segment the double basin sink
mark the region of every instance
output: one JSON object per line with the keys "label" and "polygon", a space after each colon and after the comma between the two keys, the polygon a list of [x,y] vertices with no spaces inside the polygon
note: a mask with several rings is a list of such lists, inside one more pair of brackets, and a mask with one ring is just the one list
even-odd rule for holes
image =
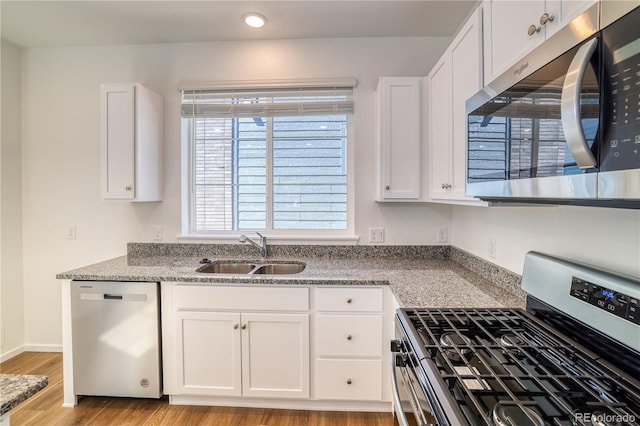
{"label": "double basin sink", "polygon": [[294,274],[302,272],[305,268],[306,264],[302,262],[272,262],[266,263],[238,261],[214,261],[205,264],[197,269],[195,272],[217,274],[234,274],[257,275],[279,275]]}

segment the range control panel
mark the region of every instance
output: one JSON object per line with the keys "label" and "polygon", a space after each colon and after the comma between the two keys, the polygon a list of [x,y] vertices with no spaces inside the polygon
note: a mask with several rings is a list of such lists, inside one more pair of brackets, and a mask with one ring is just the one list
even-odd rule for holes
{"label": "range control panel", "polygon": [[639,298],[630,296],[624,293],[616,292],[604,287],[573,276],[572,281],[570,295],[592,305],[609,312],[612,314],[632,322],[636,324],[640,324],[640,305]]}

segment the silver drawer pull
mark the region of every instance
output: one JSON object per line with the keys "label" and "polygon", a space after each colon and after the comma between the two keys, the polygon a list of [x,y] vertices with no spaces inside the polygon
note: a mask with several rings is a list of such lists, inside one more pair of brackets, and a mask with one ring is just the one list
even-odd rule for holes
{"label": "silver drawer pull", "polygon": [[352,379],[348,378],[350,379],[347,379],[346,383],[349,385],[353,384],[352,383]]}
{"label": "silver drawer pull", "polygon": [[541,28],[540,26],[536,27],[535,25],[530,25],[528,29],[528,35],[531,36],[535,34],[537,32],[538,34],[541,30]]}
{"label": "silver drawer pull", "polygon": [[347,340],[351,341],[349,340],[352,340],[352,336],[351,335],[347,335],[346,339],[347,337]]}
{"label": "silver drawer pull", "polygon": [[239,325],[238,324],[234,324],[233,327],[234,329],[238,329]]}
{"label": "silver drawer pull", "polygon": [[349,298],[345,301],[349,304],[353,303],[352,302],[352,299],[350,298]]}

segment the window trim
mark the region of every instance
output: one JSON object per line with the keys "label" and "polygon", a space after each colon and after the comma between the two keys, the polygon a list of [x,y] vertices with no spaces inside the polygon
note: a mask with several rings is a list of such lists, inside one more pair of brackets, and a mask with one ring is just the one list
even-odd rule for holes
{"label": "window trim", "polygon": [[[192,205],[192,191],[194,183],[193,162],[194,155],[192,143],[194,130],[191,122],[189,126],[180,125],[181,129],[181,234],[177,236],[178,239],[237,240],[241,234],[250,235],[254,232],[259,231],[267,234],[268,238],[277,240],[298,242],[303,241],[317,241],[342,243],[347,242],[357,243],[359,236],[355,234],[355,145],[354,114],[347,114],[347,148],[346,152],[347,162],[347,228],[343,230],[250,230],[234,230],[196,231],[191,227],[195,220]],[[269,188],[268,195],[273,190]]]}

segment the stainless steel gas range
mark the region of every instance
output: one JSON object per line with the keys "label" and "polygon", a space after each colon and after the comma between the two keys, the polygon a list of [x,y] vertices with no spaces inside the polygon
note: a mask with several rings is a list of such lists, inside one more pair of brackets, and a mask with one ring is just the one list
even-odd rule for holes
{"label": "stainless steel gas range", "polygon": [[566,260],[532,252],[526,257],[521,287],[528,293],[526,309],[428,309],[408,308],[398,309],[396,317],[396,339],[391,343],[394,383],[394,408],[400,425],[494,425],[498,426],[563,425],[623,426],[640,424],[640,281]]}

